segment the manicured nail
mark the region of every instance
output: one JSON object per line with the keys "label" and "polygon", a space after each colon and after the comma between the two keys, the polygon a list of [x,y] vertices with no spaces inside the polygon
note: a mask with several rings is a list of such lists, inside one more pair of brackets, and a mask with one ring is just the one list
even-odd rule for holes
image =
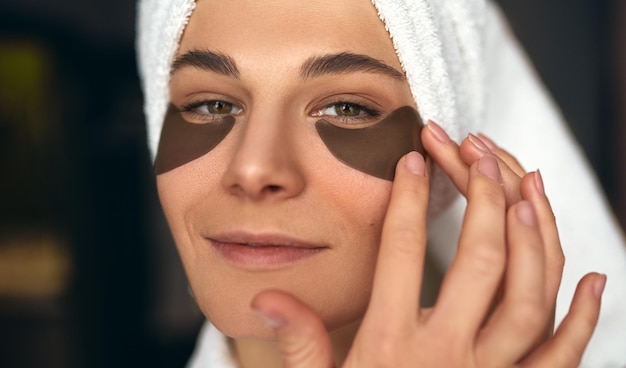
{"label": "manicured nail", "polygon": [[602,274],[600,279],[596,280],[595,284],[593,285],[593,289],[594,293],[597,298],[601,298],[602,295],[604,291],[607,279],[607,276],[604,274]]}
{"label": "manicured nail", "polygon": [[536,186],[538,191],[542,194],[545,194],[545,190],[543,182],[542,176],[539,169],[537,169],[534,175],[535,183]]}
{"label": "manicured nail", "polygon": [[469,141],[479,150],[486,153],[490,153],[491,151],[489,147],[478,137],[474,135],[471,133],[469,133],[468,136]]}
{"label": "manicured nail", "polygon": [[405,158],[405,165],[408,170],[412,173],[419,176],[425,176],[425,162],[423,156],[417,152],[413,151],[407,154]]}
{"label": "manicured nail", "polygon": [[490,178],[502,184],[502,181],[497,161],[494,157],[489,155],[485,155],[479,159],[478,165],[478,169],[481,173]]}
{"label": "manicured nail", "polygon": [[283,327],[287,324],[285,320],[281,317],[276,315],[270,314],[264,312],[259,310],[255,310],[255,311],[264,322],[270,327],[274,329],[279,329]]}
{"label": "manicured nail", "polygon": [[429,121],[427,125],[429,129],[437,139],[439,141],[442,143],[447,143],[450,139],[446,132],[442,129],[439,125],[432,121]]}
{"label": "manicured nail", "polygon": [[478,133],[478,136],[483,143],[492,151],[498,148],[498,146],[488,137],[482,133]]}
{"label": "manicured nail", "polygon": [[533,226],[533,227],[537,225],[537,221],[533,206],[530,202],[523,200],[518,202],[515,209],[518,219],[525,224],[529,226]]}

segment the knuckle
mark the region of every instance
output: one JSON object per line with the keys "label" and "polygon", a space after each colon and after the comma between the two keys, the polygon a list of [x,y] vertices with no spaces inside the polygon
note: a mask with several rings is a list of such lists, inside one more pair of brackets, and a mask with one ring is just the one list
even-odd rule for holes
{"label": "knuckle", "polygon": [[565,344],[561,344],[557,352],[555,366],[564,367],[578,367],[581,361],[582,357],[582,350],[573,345]]}
{"label": "knuckle", "polygon": [[376,361],[378,361],[379,365],[386,364],[390,364],[390,362],[393,362],[398,353],[396,346],[395,341],[385,340],[387,339],[381,339],[378,346],[376,354]]}
{"label": "knuckle", "polygon": [[469,199],[468,197],[468,202],[473,200],[478,202],[482,205],[489,205],[494,206],[500,208],[504,208],[506,202],[503,188],[498,185],[488,185],[477,189]]}
{"label": "knuckle", "polygon": [[565,263],[565,256],[563,251],[559,246],[559,248],[555,253],[555,254],[553,262],[554,267],[562,271],[564,267]]}
{"label": "knuckle", "polygon": [[549,272],[556,277],[557,275],[560,280],[565,264],[565,257],[563,252],[560,246],[558,249],[550,250],[547,255],[546,262],[546,267]]}
{"label": "knuckle", "polygon": [[427,198],[429,193],[428,180],[423,179],[421,180],[413,180],[409,182],[398,183],[396,187],[397,189],[394,188],[395,191],[400,192],[403,198],[407,200],[420,199]]}
{"label": "knuckle", "polygon": [[472,247],[469,261],[471,262],[472,268],[477,275],[487,277],[499,276],[503,272],[505,264],[505,255],[503,250],[496,247],[490,246],[486,241],[478,241],[476,242],[482,245]]}
{"label": "knuckle", "polygon": [[288,357],[291,362],[297,362],[303,364],[303,363],[315,361],[318,355],[318,349],[312,344],[307,341],[300,341],[296,342],[292,342],[291,344],[283,344],[282,349],[283,354]]}
{"label": "knuckle", "polygon": [[387,240],[391,243],[390,246],[393,250],[395,252],[401,255],[413,256],[418,254],[419,252],[417,244],[419,240],[416,232],[414,229],[406,228],[397,228],[393,229]]}
{"label": "knuckle", "polygon": [[510,322],[512,327],[521,334],[528,335],[533,335],[540,334],[546,326],[549,320],[548,315],[544,307],[537,301],[528,299],[526,300],[516,300],[515,312]]}
{"label": "knuckle", "polygon": [[394,331],[388,328],[383,328],[378,331],[377,330],[376,339],[370,346],[367,353],[370,361],[368,363],[372,364],[377,367],[397,367],[396,362],[406,348],[401,342],[406,342],[409,338],[406,336],[401,336],[398,331]]}

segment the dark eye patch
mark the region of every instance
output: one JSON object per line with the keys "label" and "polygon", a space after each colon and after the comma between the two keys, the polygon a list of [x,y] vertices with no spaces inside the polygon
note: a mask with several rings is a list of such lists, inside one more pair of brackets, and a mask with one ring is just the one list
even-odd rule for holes
{"label": "dark eye patch", "polygon": [[316,130],[329,150],[338,160],[355,169],[370,175],[387,180],[393,180],[395,173],[395,167],[400,158],[407,153],[413,150],[417,151],[423,155],[425,154],[420,138],[420,132],[423,127],[423,123],[417,111],[408,105],[394,111],[384,119],[375,125],[359,129],[342,128],[322,119],[316,122]]}
{"label": "dark eye patch", "polygon": [[162,130],[154,168],[156,175],[161,174],[181,166],[202,156],[216,147],[226,136],[231,130],[235,122],[235,118],[230,115],[225,115],[222,119],[203,124],[196,124],[188,122],[182,118],[180,111],[174,105],[170,105],[165,118]]}
{"label": "dark eye patch", "polygon": [[[316,122],[316,129],[326,146],[337,159],[353,168],[373,176],[388,180],[394,180],[396,162],[405,154],[413,150],[425,154],[419,137],[423,123],[417,111],[408,105],[393,111],[388,117],[374,125],[359,129],[349,129],[336,126],[323,119]],[[170,105],[165,117],[155,163],[155,174],[161,174],[181,166],[202,156],[216,147],[232,129],[236,119],[232,116],[226,115],[220,120],[205,124],[196,124],[185,121],[179,111],[174,105]]]}

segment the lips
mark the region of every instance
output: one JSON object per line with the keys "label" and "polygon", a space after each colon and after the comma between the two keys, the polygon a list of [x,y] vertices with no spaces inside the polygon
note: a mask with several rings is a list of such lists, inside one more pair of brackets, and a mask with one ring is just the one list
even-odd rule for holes
{"label": "lips", "polygon": [[210,235],[207,239],[217,254],[233,266],[251,270],[266,270],[283,268],[310,258],[329,248],[327,246],[303,241],[293,237],[281,234],[256,234],[237,232]]}

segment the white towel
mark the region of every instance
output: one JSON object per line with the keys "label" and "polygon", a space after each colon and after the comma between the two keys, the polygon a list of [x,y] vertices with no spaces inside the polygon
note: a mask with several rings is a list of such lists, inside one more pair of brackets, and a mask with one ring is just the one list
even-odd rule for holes
{"label": "white towel", "polygon": [[[470,132],[484,132],[515,155],[527,169],[540,168],[556,215],[566,259],[566,264],[557,305],[557,322],[565,315],[577,282],[581,276],[591,271],[606,273],[608,277],[599,325],[584,357],[582,367],[626,367],[626,243],[593,174],[564,123],[562,116],[547,94],[495,5],[483,0],[372,0],[390,34],[422,117],[436,121],[457,141]],[[138,30],[138,45],[139,64],[145,95],[150,148],[154,157],[168,100],[169,68],[183,30],[195,4],[193,0],[141,0],[139,7]],[[438,172],[436,188],[445,188],[433,193],[432,200],[436,209],[448,208],[429,226],[430,252],[441,267],[445,269],[454,255],[456,242],[464,209],[464,201],[451,195],[445,179]],[[197,347],[201,350],[210,348],[204,344]],[[202,366],[202,360],[195,360],[196,366]]]}
{"label": "white towel", "polygon": [[144,111],[147,119],[148,143],[153,160],[155,157],[160,137],[162,125],[169,102],[169,85],[170,67],[176,53],[181,36],[190,16],[195,8],[195,0],[140,0],[138,4],[137,31],[137,42],[136,46],[139,72],[144,94]]}

